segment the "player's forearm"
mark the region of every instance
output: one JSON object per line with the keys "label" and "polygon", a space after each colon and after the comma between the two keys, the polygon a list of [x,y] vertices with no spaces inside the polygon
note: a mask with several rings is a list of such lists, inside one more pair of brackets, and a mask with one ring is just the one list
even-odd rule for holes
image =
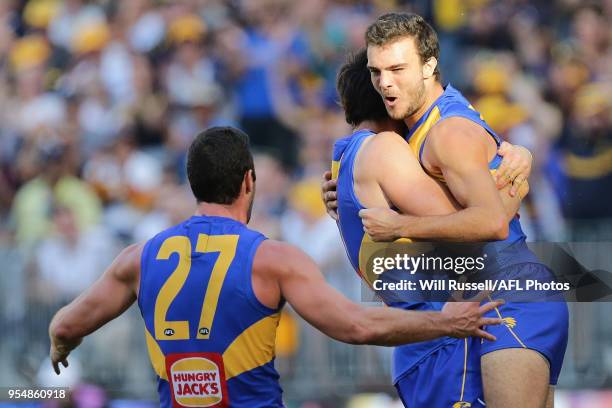
{"label": "player's forearm", "polygon": [[450,334],[450,325],[446,316],[438,312],[427,312],[407,311],[400,309],[388,307],[376,307],[365,309],[362,322],[365,329],[366,334],[361,343],[385,346],[393,346],[430,340]]}
{"label": "player's forearm", "polygon": [[508,232],[508,227],[506,214],[499,214],[480,207],[470,207],[455,213],[442,216],[429,216],[419,217],[403,215],[398,219],[398,236],[425,240],[429,239],[438,241],[442,240],[458,242],[471,242],[497,240],[506,239]]}

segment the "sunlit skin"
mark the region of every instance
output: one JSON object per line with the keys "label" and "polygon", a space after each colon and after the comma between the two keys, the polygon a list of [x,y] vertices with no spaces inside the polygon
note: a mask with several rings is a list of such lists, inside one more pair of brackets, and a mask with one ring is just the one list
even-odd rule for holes
{"label": "sunlit skin", "polygon": [[414,39],[410,37],[402,37],[380,46],[374,45],[368,45],[367,52],[369,69],[373,86],[382,97],[389,116],[397,120],[403,120],[410,128],[426,112],[428,108],[444,91],[441,85],[436,79],[434,72],[437,62],[436,58],[431,58],[423,63],[419,55]]}
{"label": "sunlit skin", "polygon": [[[469,213],[471,225],[470,229],[479,230],[486,228],[499,241],[508,237],[507,221],[499,217],[503,212],[503,204],[491,180],[488,163],[496,153],[497,147],[484,128],[465,118],[451,117],[437,123],[428,133],[428,142],[422,151],[420,162],[426,170],[441,172],[453,196]],[[393,119],[402,120],[411,129],[445,91],[433,73],[438,61],[434,58],[424,61],[420,58],[414,37],[404,36],[382,45],[368,45],[367,52],[369,69],[373,86],[382,97],[388,114]],[[551,407],[554,393],[553,388],[548,386],[550,371],[546,360],[535,351],[522,349],[502,349],[486,354],[481,360],[483,385],[487,406],[500,407],[520,406],[525,407]],[[419,221],[424,229],[418,232],[433,230],[436,217],[412,217],[397,214],[386,208],[363,210],[359,212],[366,230],[371,236],[372,220],[367,221],[362,213],[379,223],[386,216],[393,215],[392,227],[403,224],[405,228],[393,237],[423,237],[416,231]],[[509,180],[519,186],[526,180],[510,176]]]}

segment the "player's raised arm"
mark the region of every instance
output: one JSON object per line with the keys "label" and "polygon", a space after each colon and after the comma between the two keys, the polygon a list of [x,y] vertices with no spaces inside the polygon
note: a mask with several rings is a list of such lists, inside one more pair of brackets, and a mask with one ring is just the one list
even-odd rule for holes
{"label": "player's raised arm", "polygon": [[305,253],[290,245],[275,241],[265,241],[258,248],[254,263],[254,271],[265,269],[273,278],[282,297],[287,300],[304,319],[328,336],[343,342],[355,344],[370,344],[390,346],[427,340],[443,336],[463,337],[476,336],[495,340],[479,328],[484,325],[499,324],[501,320],[482,317],[485,313],[503,302],[492,302],[480,307],[478,302],[454,303],[440,312],[419,312],[383,307],[364,307],[352,302],[326,283],[315,263]]}
{"label": "player's raised arm", "polygon": [[59,374],[59,362],[68,367],[67,358],[70,352],[79,345],[84,337],[120,315],[136,300],[140,269],[140,260],[143,244],[134,244],[123,250],[98,280],[87,290],[69,304],[58,311],[53,318],[49,327],[49,334],[51,342],[50,356],[55,372]]}

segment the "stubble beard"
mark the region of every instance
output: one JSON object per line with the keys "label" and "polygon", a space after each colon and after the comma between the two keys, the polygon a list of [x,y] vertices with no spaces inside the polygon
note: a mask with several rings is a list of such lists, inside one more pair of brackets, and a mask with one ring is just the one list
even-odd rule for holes
{"label": "stubble beard", "polygon": [[424,104],[425,87],[423,83],[415,90],[414,97],[410,99],[412,101],[402,113],[396,118],[390,115],[394,119],[399,120],[403,120],[415,114],[420,108]]}

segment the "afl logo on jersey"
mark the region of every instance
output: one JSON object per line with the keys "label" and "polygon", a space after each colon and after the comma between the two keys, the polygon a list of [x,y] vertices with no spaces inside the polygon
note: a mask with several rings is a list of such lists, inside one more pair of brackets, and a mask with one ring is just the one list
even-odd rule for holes
{"label": "afl logo on jersey", "polygon": [[164,335],[168,336],[172,336],[176,333],[175,332],[173,329],[169,328],[168,328],[164,330]]}
{"label": "afl logo on jersey", "polygon": [[190,407],[224,407],[228,406],[227,388],[225,382],[222,355],[215,353],[187,353],[185,354],[169,354],[166,359],[166,367],[172,395],[175,406]]}

